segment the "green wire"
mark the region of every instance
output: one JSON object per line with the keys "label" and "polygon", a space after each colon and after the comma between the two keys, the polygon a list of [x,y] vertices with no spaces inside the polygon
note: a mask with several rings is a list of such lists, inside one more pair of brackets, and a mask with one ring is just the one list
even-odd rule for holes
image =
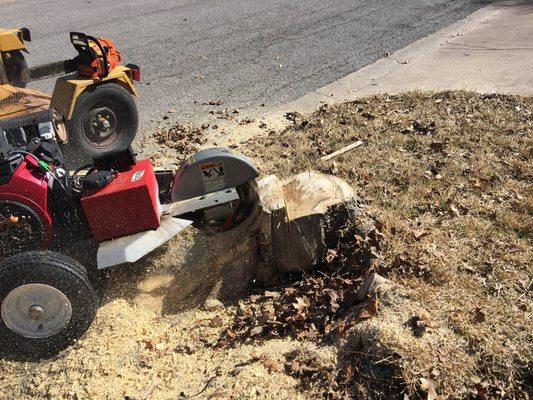
{"label": "green wire", "polygon": [[42,169],[47,172],[49,172],[51,170],[48,164],[47,165],[44,161],[40,160],[39,159],[38,163],[41,169]]}

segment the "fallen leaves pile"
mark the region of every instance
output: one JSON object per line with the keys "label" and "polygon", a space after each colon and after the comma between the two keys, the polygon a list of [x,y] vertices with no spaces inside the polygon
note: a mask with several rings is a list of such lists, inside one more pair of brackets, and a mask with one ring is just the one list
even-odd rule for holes
{"label": "fallen leaves pile", "polygon": [[[362,303],[356,299],[356,293],[364,278],[379,268],[381,242],[384,237],[375,226],[380,226],[379,222],[370,220],[369,215],[365,224],[367,229],[363,229],[362,221],[352,216],[351,220],[341,206],[330,210],[327,219],[332,226],[325,231],[331,232],[331,237],[326,238],[326,250],[324,258],[317,266],[315,273],[303,276],[295,282],[289,276],[283,286],[252,295],[246,299],[239,302],[234,320],[219,342],[219,346],[237,345],[238,343],[275,338],[291,337],[304,340],[325,341],[334,337],[338,338],[359,319],[369,318],[377,314],[377,298],[367,299]],[[352,315],[352,322],[348,323],[340,320],[349,311]]]}
{"label": "fallen leaves pile", "polygon": [[179,123],[167,128],[158,128],[153,135],[153,137],[158,144],[166,146],[168,148],[174,149],[183,154],[191,154],[198,150],[202,144],[206,143],[205,130],[203,127],[194,126],[190,124],[179,124]]}
{"label": "fallen leaves pile", "polygon": [[[349,311],[354,314],[354,307],[357,303],[354,296],[363,279],[355,277],[351,274],[337,275],[318,274],[313,276],[306,276],[302,279],[278,291],[268,290],[261,295],[251,295],[248,299],[240,301],[233,322],[224,332],[218,345],[223,347],[240,343],[278,338],[283,338],[289,336],[299,340],[307,340],[326,341],[334,336],[340,336],[352,324],[356,323],[357,319],[349,323],[339,320]],[[377,300],[373,298],[358,305],[357,316],[360,320],[369,318],[377,314]]]}
{"label": "fallen leaves pile", "polygon": [[269,373],[282,373],[292,377],[299,381],[299,387],[301,391],[311,393],[320,398],[329,399],[333,400],[354,398],[356,394],[353,386],[355,383],[353,379],[355,375],[357,367],[351,363],[345,363],[338,369],[334,364],[325,362],[318,356],[304,352],[299,349],[291,352],[288,352],[283,360],[277,360],[272,358],[265,354],[260,354],[256,351],[252,351],[251,356],[253,361],[260,362]]}

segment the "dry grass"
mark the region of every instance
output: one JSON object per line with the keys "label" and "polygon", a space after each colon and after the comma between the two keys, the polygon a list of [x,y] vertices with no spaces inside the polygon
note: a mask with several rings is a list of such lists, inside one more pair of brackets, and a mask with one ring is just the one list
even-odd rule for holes
{"label": "dry grass", "polygon": [[[370,210],[378,217],[387,240],[380,271],[408,289],[409,301],[402,301],[402,307],[385,308],[384,319],[357,328],[359,337],[379,340],[379,346],[369,343],[363,345],[371,353],[379,353],[393,361],[395,377],[411,395],[417,392],[419,378],[433,374],[438,393],[458,398],[473,394],[491,397],[525,398],[530,390],[533,325],[531,319],[532,240],[533,170],[533,99],[509,96],[483,95],[465,92],[447,92],[434,94],[412,93],[395,96],[377,96],[333,107],[326,106],[311,116],[291,116],[294,126],[282,133],[248,143],[244,152],[260,159],[262,171],[286,176],[309,168],[332,172],[348,181],[368,202]],[[430,332],[417,339],[403,327],[409,318],[421,312],[432,321]],[[363,146],[327,162],[320,161],[320,155],[328,154],[357,140],[363,140]],[[361,384],[371,393],[373,389],[361,376]],[[374,333],[361,334],[363,329],[375,329]]]}

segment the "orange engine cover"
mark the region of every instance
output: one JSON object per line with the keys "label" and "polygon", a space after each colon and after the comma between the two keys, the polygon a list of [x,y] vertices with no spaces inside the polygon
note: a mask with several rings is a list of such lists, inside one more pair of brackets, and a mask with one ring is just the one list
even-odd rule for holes
{"label": "orange engine cover", "polygon": [[[80,77],[93,78],[100,78],[105,76],[105,68],[104,59],[101,53],[102,53],[99,47],[91,41],[89,45],[94,52],[95,56],[96,56],[89,65],[79,64],[78,67],[78,74]],[[96,38],[102,47],[104,49],[108,64],[108,71],[113,70],[116,66],[121,65],[122,61],[121,53],[119,52],[111,39],[103,38]]]}
{"label": "orange engine cover", "polygon": [[105,187],[96,191],[92,191],[82,194],[82,205],[95,239],[100,242],[148,230],[157,229],[160,224],[160,217],[157,181],[150,160],[141,160],[131,170],[119,173],[111,183]]}

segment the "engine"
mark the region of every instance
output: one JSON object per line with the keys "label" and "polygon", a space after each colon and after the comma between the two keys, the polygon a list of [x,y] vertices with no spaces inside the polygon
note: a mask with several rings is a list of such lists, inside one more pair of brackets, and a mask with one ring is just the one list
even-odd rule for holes
{"label": "engine", "polygon": [[51,113],[35,113],[23,117],[0,121],[0,258],[22,251],[53,247],[65,233],[71,230],[83,216],[76,207],[75,194],[67,175],[62,156],[55,138],[54,126]]}
{"label": "engine", "polygon": [[94,158],[92,164],[68,174],[55,134],[51,113],[36,115],[8,121],[0,121],[0,258],[24,251],[38,249],[60,250],[67,251],[70,244],[87,239],[102,242],[144,231],[157,229],[160,225],[161,205],[158,179],[149,160],[137,161],[131,148],[110,152]]}

